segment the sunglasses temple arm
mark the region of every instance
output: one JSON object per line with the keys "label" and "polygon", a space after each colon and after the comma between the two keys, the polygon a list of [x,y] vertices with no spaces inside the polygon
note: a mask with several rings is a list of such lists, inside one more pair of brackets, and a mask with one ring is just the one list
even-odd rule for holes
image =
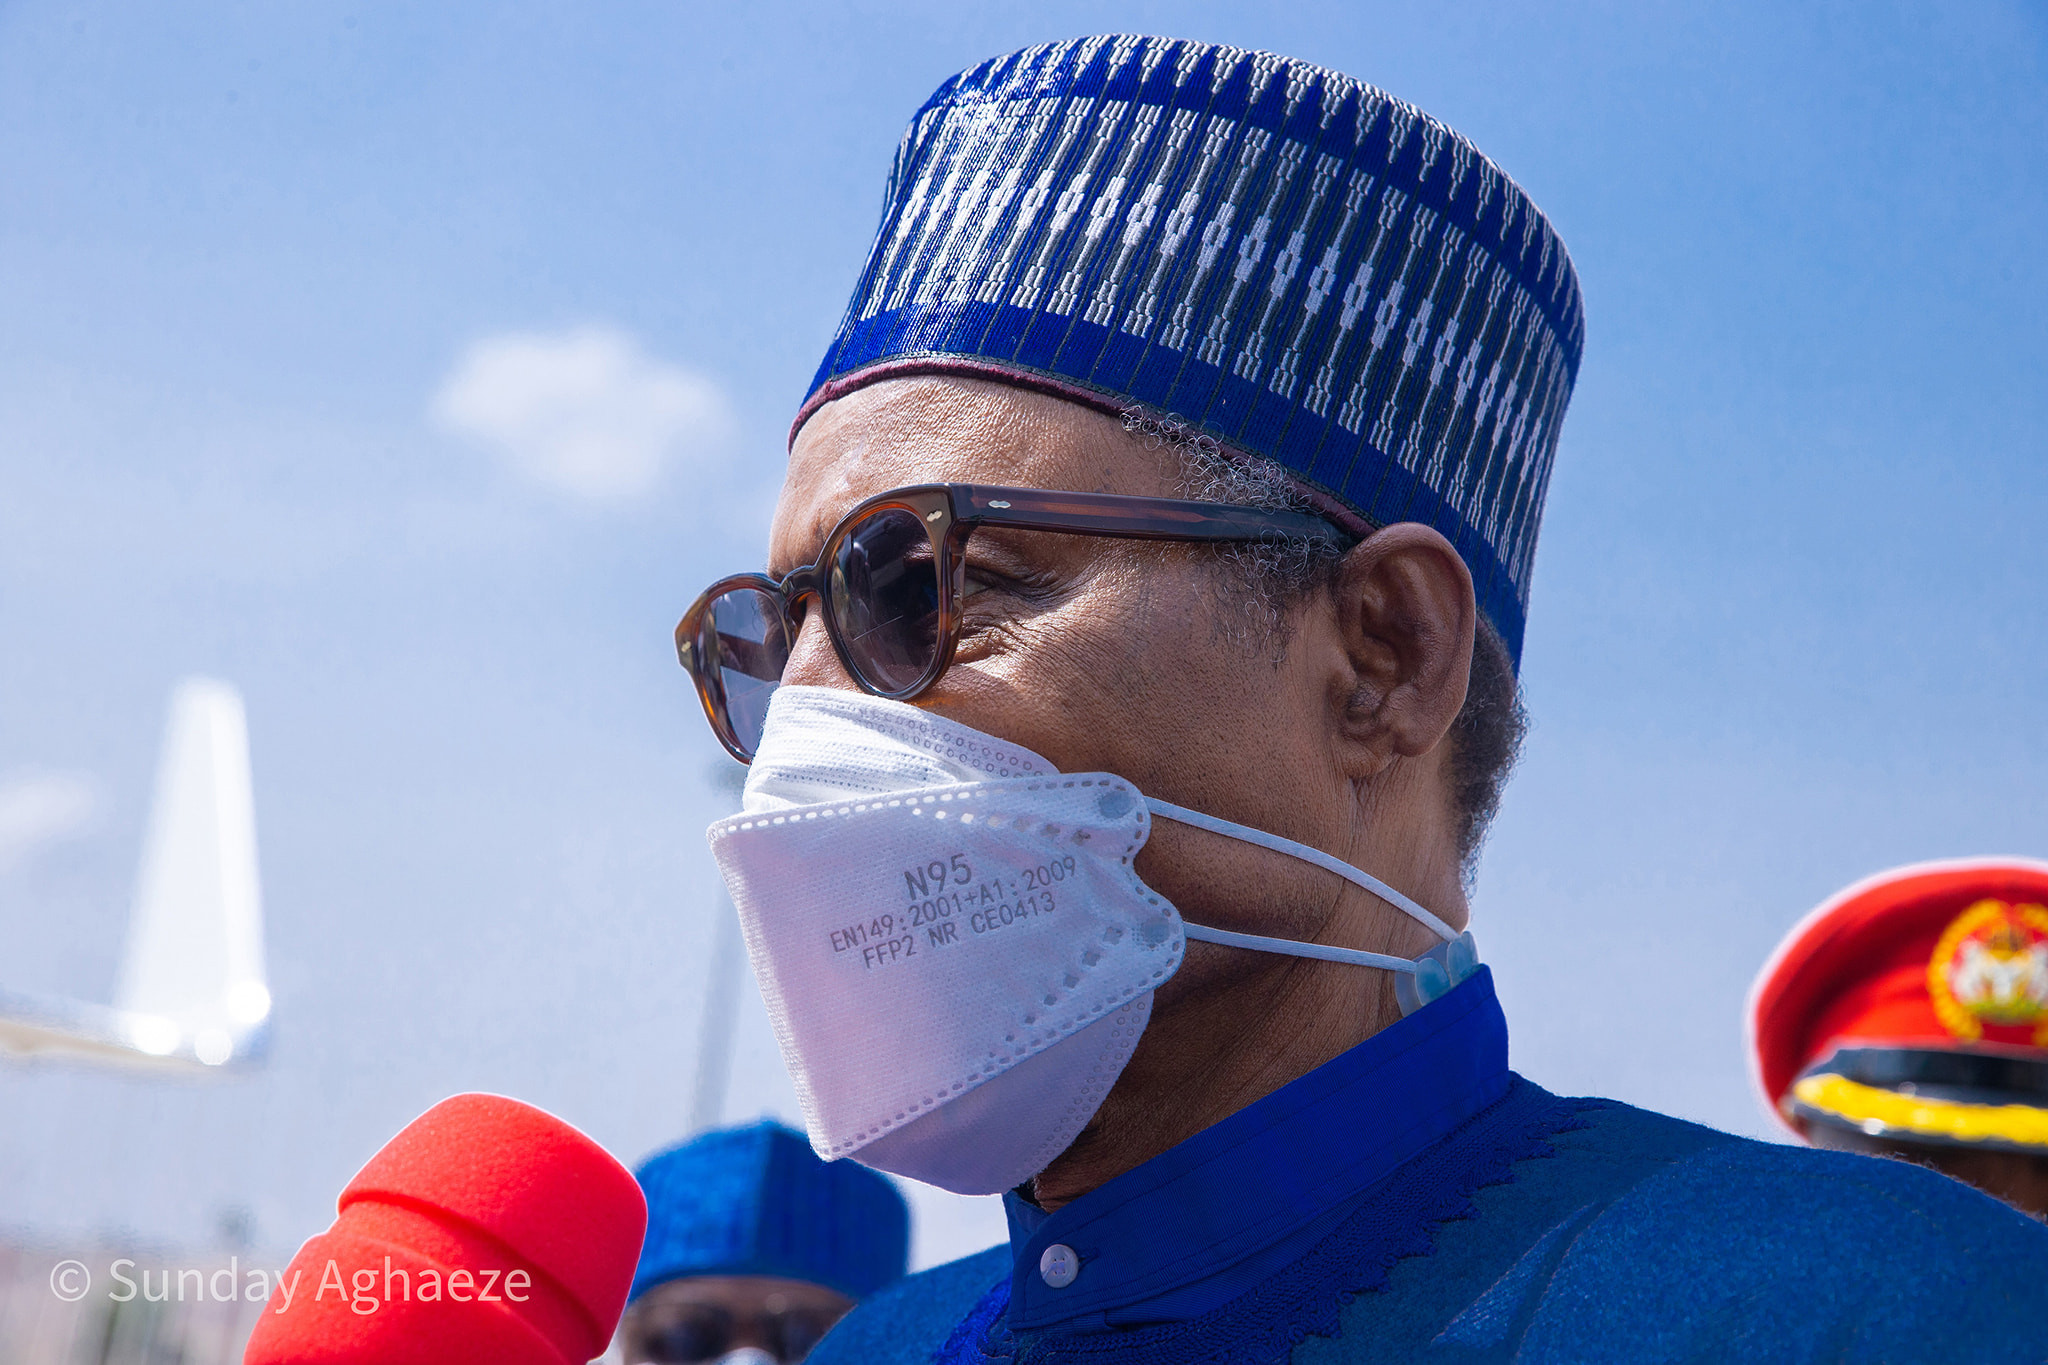
{"label": "sunglasses temple arm", "polygon": [[1134,539],[1249,540],[1275,535],[1354,540],[1317,513],[1247,507],[1188,500],[971,485],[948,485],[957,521]]}

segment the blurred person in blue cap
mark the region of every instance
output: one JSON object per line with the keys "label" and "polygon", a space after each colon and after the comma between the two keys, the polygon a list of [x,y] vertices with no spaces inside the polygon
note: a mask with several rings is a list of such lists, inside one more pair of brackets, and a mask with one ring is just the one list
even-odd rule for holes
{"label": "blurred person in blue cap", "polygon": [[823,1163],[803,1136],[771,1121],[710,1132],[649,1158],[636,1173],[648,1202],[649,1228],[618,1337],[627,1365],[675,1365],[706,1361],[730,1365],[794,1365],[858,1301],[903,1275],[907,1262],[909,1215],[904,1201],[889,1179],[850,1162]]}
{"label": "blurred person in blue cap", "polygon": [[2048,1229],[1964,1186],[1903,1163],[1757,1143],[1608,1100],[1558,1097],[1509,1070],[1507,1021],[1468,924],[1471,874],[1524,729],[1517,684],[1539,521],[1585,338],[1578,275],[1550,220],[1474,145],[1412,106],[1345,75],[1266,52],[1118,34],[1047,44],[988,61],[945,82],[916,114],[896,153],[869,259],[795,422],[765,570],[715,582],[684,615],[675,637],[717,738],[750,768],[741,811],[709,831],[818,1153],[1006,1202],[1008,1243],[882,1290],[820,1345],[820,1364],[1820,1360],[2040,1361],[2048,1350]]}

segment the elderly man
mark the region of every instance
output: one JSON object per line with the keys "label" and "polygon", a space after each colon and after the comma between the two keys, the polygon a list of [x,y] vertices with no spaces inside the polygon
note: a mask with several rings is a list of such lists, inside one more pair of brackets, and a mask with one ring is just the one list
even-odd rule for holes
{"label": "elderly man", "polygon": [[897,156],[874,249],[796,425],[765,573],[719,581],[685,615],[676,638],[720,741],[751,766],[743,811],[710,831],[818,1150],[967,1192],[1008,1191],[1009,1244],[910,1279],[855,1311],[819,1349],[830,1362],[1834,1359],[2039,1360],[2048,1231],[1966,1188],[1899,1164],[1753,1143],[1607,1101],[1559,1099],[1508,1071],[1506,1025],[1466,924],[1466,880],[1521,734],[1515,682],[1538,519],[1582,340],[1580,292],[1565,248],[1523,191],[1456,133],[1365,84],[1275,55],[1152,38],[1102,37],[1028,49],[949,80],[915,117]]}
{"label": "elderly man", "polygon": [[652,1157],[635,1172],[648,1201],[648,1229],[617,1340],[625,1365],[795,1365],[859,1299],[901,1277],[906,1267],[909,1211],[889,1180],[852,1164],[829,1166],[818,1160],[804,1137],[772,1122],[710,1132]]}

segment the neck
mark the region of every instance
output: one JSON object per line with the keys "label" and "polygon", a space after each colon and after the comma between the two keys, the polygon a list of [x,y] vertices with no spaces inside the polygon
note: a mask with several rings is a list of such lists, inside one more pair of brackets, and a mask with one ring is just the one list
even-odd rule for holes
{"label": "neck", "polygon": [[[1115,1086],[1079,1138],[1032,1182],[1033,1200],[1049,1211],[1082,1196],[1339,1056],[1401,1018],[1389,971],[1191,942],[1181,972],[1158,992],[1145,1034]],[[1335,927],[1317,941],[1414,957],[1438,940],[1399,912],[1375,903],[1330,916]],[[1467,919],[1462,890],[1453,879],[1450,890],[1423,903],[1458,926]]]}

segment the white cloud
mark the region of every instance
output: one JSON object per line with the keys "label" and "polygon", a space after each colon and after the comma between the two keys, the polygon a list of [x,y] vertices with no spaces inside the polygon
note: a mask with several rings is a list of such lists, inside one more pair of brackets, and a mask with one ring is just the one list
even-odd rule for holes
{"label": "white cloud", "polygon": [[431,410],[435,423],[499,453],[521,475],[551,489],[594,502],[623,502],[650,492],[673,464],[708,460],[723,451],[733,426],[729,406],[720,388],[707,377],[648,355],[633,337],[614,328],[587,326],[556,333],[509,332],[479,340],[466,350],[434,398]]}
{"label": "white cloud", "polygon": [[15,869],[44,845],[81,834],[91,823],[99,807],[96,785],[83,774],[19,772],[0,778],[0,875]]}

